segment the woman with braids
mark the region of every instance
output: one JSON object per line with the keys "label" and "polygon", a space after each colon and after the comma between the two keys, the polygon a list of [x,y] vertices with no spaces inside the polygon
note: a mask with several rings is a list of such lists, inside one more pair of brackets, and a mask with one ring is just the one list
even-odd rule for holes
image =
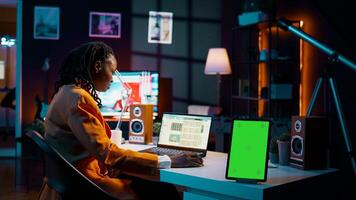
{"label": "woman with braids", "polygon": [[[102,42],[89,42],[74,49],[68,54],[59,71],[59,79],[55,85],[55,94],[49,107],[45,122],[46,140],[53,146],[70,162],[80,171],[91,180],[108,192],[120,199],[151,199],[157,197],[157,192],[161,195],[166,195],[166,199],[178,199],[179,195],[173,185],[165,183],[150,181],[130,176],[122,176],[122,174],[136,174],[157,179],[159,178],[159,168],[168,168],[174,164],[180,164],[190,162],[202,163],[201,158],[192,158],[186,155],[181,155],[172,159],[167,156],[160,156],[128,150],[121,148],[110,141],[111,131],[100,112],[99,107],[101,102],[96,91],[106,91],[109,87],[112,81],[112,75],[117,69],[117,61],[111,48]],[[44,200],[46,195],[59,195],[46,184],[42,194]]]}

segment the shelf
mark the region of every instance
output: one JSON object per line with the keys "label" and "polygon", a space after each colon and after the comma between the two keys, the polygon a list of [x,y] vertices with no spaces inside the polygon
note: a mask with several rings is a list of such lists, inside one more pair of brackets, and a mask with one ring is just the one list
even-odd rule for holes
{"label": "shelf", "polygon": [[265,101],[269,101],[269,99],[260,98],[256,97],[249,97],[243,96],[233,95],[232,98],[235,99],[251,100],[258,101],[260,100]]}

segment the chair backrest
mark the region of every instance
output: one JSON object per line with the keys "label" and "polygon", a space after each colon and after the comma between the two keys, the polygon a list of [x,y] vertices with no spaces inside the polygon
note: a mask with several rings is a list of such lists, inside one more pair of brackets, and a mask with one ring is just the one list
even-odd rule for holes
{"label": "chair backrest", "polygon": [[48,181],[47,182],[50,187],[54,189],[61,194],[62,200],[68,199],[81,198],[85,197],[89,197],[102,200],[102,199],[109,200],[116,199],[109,194],[90,180],[79,171],[69,162],[54,148],[48,144],[45,140],[42,135],[35,131],[30,131],[25,133],[29,137],[35,142],[44,153],[45,159],[45,173]]}

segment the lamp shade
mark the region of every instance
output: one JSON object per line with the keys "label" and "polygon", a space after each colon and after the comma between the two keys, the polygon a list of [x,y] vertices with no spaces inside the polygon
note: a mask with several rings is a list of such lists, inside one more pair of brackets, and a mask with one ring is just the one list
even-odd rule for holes
{"label": "lamp shade", "polygon": [[205,67],[204,73],[207,74],[214,74],[212,75],[218,74],[222,75],[227,74],[231,74],[231,68],[227,52],[225,48],[210,48],[208,54]]}

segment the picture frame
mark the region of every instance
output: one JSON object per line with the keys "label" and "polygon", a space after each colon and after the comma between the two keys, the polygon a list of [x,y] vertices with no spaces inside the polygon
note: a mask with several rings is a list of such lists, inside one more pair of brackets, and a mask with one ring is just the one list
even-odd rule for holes
{"label": "picture frame", "polygon": [[41,39],[58,40],[60,37],[60,8],[58,7],[53,7],[35,6],[34,9],[34,39]]}
{"label": "picture frame", "polygon": [[120,38],[121,36],[121,14],[119,13],[115,13],[95,12],[90,12],[89,15],[90,20],[89,21],[89,36],[92,37],[113,38]]}
{"label": "picture frame", "polygon": [[161,12],[151,11],[149,12],[148,33],[148,43],[153,43],[170,44],[172,43],[173,23],[173,13],[167,12]]}

